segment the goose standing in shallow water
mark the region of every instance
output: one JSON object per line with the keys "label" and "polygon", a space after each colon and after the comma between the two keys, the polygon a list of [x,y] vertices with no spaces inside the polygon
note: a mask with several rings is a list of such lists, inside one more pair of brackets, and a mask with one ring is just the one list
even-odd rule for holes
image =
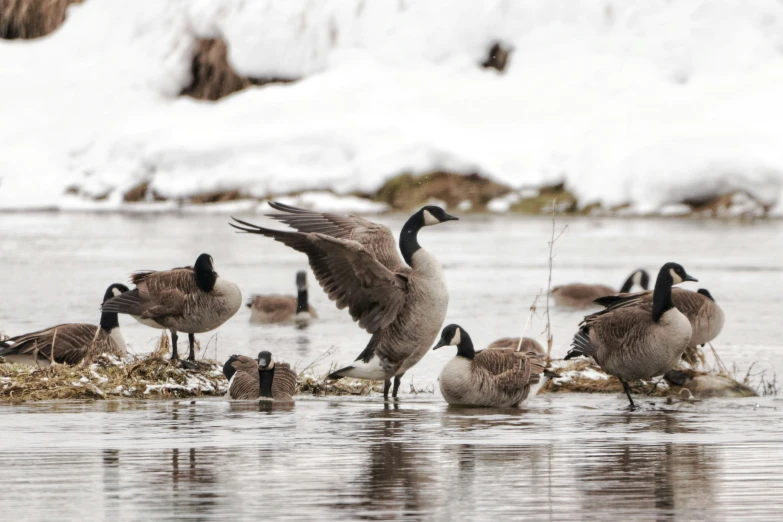
{"label": "goose standing in shallow water", "polygon": [[[702,288],[695,292],[679,288],[673,288],[671,297],[674,305],[690,322],[692,330],[691,340],[683,355],[683,360],[691,364],[696,364],[700,356],[697,347],[702,346],[716,338],[722,330],[725,320],[724,312],[714,299],[708,290]],[[634,306],[640,303],[649,303],[653,301],[654,296],[652,291],[629,294],[607,296],[596,300],[595,303],[606,307],[617,308],[625,306]]]}
{"label": "goose standing in shallow water", "polygon": [[281,323],[291,321],[301,325],[307,324],[310,320],[318,317],[315,311],[310,305],[308,300],[307,275],[305,271],[300,271],[296,273],[297,297],[274,295],[259,295],[253,296],[247,305],[251,310],[251,316],[250,321],[254,323],[268,324]]}
{"label": "goose standing in shallow water", "polygon": [[332,379],[347,377],[385,381],[384,398],[388,398],[392,377],[395,381],[392,396],[396,398],[402,375],[425,355],[436,338],[444,321],[448,304],[448,294],[441,266],[435,257],[420,246],[417,237],[421,228],[457,219],[436,206],[425,206],[408,219],[400,234],[399,244],[402,260],[397,252],[393,235],[388,228],[353,215],[345,216],[299,209],[278,203],[270,203],[273,208],[284,213],[269,216],[295,228],[296,232],[267,229],[235,219],[240,225],[231,225],[245,232],[264,235],[306,254],[316,279],[340,310],[347,307],[354,320],[373,337],[354,363],[328,375]]}
{"label": "goose standing in shallow water", "polygon": [[469,334],[458,325],[452,324],[444,327],[440,340],[433,350],[446,346],[457,346],[457,355],[444,366],[439,379],[441,392],[445,400],[453,405],[501,407],[514,407],[521,408],[527,405],[550,378],[557,375],[546,370],[545,355],[533,351],[523,352],[507,349],[489,349],[476,352]]}
{"label": "goose standing in shallow water", "polygon": [[[602,297],[616,294],[618,292],[613,288],[605,285],[595,284],[591,284],[574,283],[565,285],[557,286],[552,289],[551,294],[557,306],[576,308],[585,308],[591,306],[595,300]],[[634,285],[640,286],[647,291],[649,284],[649,275],[644,269],[638,269],[631,274],[620,288],[619,293],[625,293],[630,292]]]}
{"label": "goose standing in shallow water", "polygon": [[629,399],[631,407],[635,408],[627,381],[645,379],[664,374],[676,366],[684,351],[691,341],[692,332],[690,322],[675,306],[672,300],[672,285],[697,280],[686,273],[685,269],[677,263],[667,263],[659,270],[652,301],[617,307],[610,307],[585,317],[573,341],[571,349],[566,356],[566,360],[579,356],[591,356],[605,372],[619,378]]}
{"label": "goose standing in shallow water", "polygon": [[[96,357],[103,353],[124,357],[126,353],[124,340],[120,330],[117,313],[103,311],[101,315],[100,326],[72,323],[55,326],[42,330],[14,337],[0,343],[0,355],[8,362],[44,366],[49,366],[52,360],[57,363],[66,364],[90,363]],[[127,286],[120,284],[112,284],[107,289],[104,296],[104,302],[127,291]]]}
{"label": "goose standing in shallow water", "polygon": [[238,311],[242,302],[241,293],[237,285],[221,277],[215,272],[212,257],[207,254],[200,254],[193,267],[177,268],[165,271],[147,271],[135,273],[131,279],[136,288],[111,299],[103,304],[102,311],[128,314],[141,323],[154,328],[170,330],[172,343],[172,360],[178,360],[177,332],[187,332],[189,341],[189,361],[195,361],[195,334],[210,331],[222,325]]}
{"label": "goose standing in shallow water", "polygon": [[233,355],[224,363],[223,372],[229,383],[228,395],[231,399],[240,400],[269,399],[282,402],[291,402],[295,393],[297,381],[297,376],[287,363],[273,363],[271,352],[263,351],[258,354],[257,360],[241,355]]}

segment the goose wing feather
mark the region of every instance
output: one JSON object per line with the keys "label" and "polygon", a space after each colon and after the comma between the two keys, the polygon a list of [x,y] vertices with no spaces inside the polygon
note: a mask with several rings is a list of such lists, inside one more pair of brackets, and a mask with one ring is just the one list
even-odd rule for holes
{"label": "goose wing feather", "polygon": [[543,355],[533,352],[519,352],[508,350],[484,350],[477,353],[473,361],[473,366],[492,375],[497,386],[505,390],[519,389],[539,382],[540,375],[544,370],[545,365]]}
{"label": "goose wing feather", "polygon": [[260,383],[257,368],[255,372],[251,372],[239,371],[233,376],[229,390],[229,395],[232,399],[239,400],[251,400],[260,398]]}
{"label": "goose wing feather", "polygon": [[347,308],[352,317],[360,326],[370,333],[386,327],[395,320],[404,307],[408,292],[408,277],[411,268],[402,267],[397,271],[392,271],[375,258],[372,253],[358,241],[338,238],[320,233],[307,233],[283,231],[268,229],[235,219],[240,225],[231,224],[237,229],[270,237],[308,256],[310,265],[317,280],[330,299],[334,301],[339,309]]}
{"label": "goose wing feather", "polygon": [[1,355],[13,354],[30,355],[36,355],[41,358],[52,359],[52,350],[54,349],[53,359],[58,363],[77,364],[88,354],[93,343],[101,341],[99,337],[99,327],[94,325],[70,323],[72,324],[62,324],[34,332],[14,337],[6,341],[11,347],[3,349]]}
{"label": "goose wing feather", "polygon": [[102,312],[114,312],[135,315],[148,319],[179,315],[185,311],[188,301],[188,296],[194,293],[198,290],[192,268],[178,268],[173,270],[154,272],[145,272],[134,274],[131,279],[137,285],[136,289],[121,294],[106,301],[102,306]]}
{"label": "goose wing feather", "polygon": [[361,244],[383,265],[391,271],[395,272],[406,266],[397,251],[395,239],[392,232],[389,228],[354,215],[343,216],[331,213],[324,213],[302,209],[276,202],[271,202],[270,206],[283,214],[267,214],[267,216],[282,222],[303,233],[319,233],[340,239],[353,240]]}
{"label": "goose wing feather", "polygon": [[274,377],[272,385],[272,395],[274,400],[290,400],[296,391],[297,381],[297,375],[295,371],[291,369],[290,364],[286,363],[276,363]]}

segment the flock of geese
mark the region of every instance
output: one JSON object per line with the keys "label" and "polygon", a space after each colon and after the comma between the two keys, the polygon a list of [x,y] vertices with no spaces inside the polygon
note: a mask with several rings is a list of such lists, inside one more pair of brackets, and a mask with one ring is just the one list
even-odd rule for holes
{"label": "flock of geese", "polygon": [[[502,407],[524,407],[555,374],[541,346],[531,338],[501,339],[477,352],[466,329],[453,323],[442,329],[447,313],[449,297],[441,265],[433,254],[422,248],[417,239],[422,228],[459,219],[436,206],[424,206],[407,219],[396,242],[390,228],[359,217],[309,211],[274,202],[269,204],[280,213],[268,215],[293,229],[279,230],[261,227],[235,218],[231,226],[243,232],[269,237],[305,254],[316,280],[339,309],[347,309],[354,321],[372,336],[365,348],[353,362],[328,375],[329,380],[347,377],[384,382],[384,399],[397,396],[402,376],[425,356],[441,333],[433,349],[455,345],[457,353],[443,368],[439,379],[442,395],[449,404]],[[660,267],[653,291],[648,289],[650,277],[645,270],[636,270],[618,290],[604,285],[571,284],[552,289],[556,305],[582,308],[597,303],[605,308],[584,318],[565,358],[590,357],[607,373],[620,379],[633,409],[634,405],[628,381],[664,375],[674,369],[684,355],[718,336],[723,326],[724,314],[706,289],[694,292],[672,287],[680,283],[695,280],[680,264],[669,262]],[[125,356],[125,344],[119,329],[118,314],[126,314],[145,325],[171,332],[172,360],[178,360],[178,333],[188,333],[189,355],[182,365],[195,368],[195,335],[216,329],[237,313],[243,300],[238,285],[217,275],[211,255],[201,254],[193,266],[163,271],[136,272],[130,279],[135,288],[113,283],[105,292],[99,325],[63,324],[0,341],[0,354],[6,361],[36,365],[86,363],[103,353]],[[263,350],[256,358],[232,354],[222,369],[229,382],[229,398],[292,401],[298,377],[287,363],[273,361],[271,353]],[[254,296],[249,303],[252,323],[307,322],[318,316],[308,301],[306,272],[296,274],[298,296]],[[635,284],[644,290],[629,294]]]}

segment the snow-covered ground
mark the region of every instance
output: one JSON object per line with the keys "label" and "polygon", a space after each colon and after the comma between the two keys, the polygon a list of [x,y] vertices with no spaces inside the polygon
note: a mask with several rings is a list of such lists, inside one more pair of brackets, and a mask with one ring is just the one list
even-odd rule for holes
{"label": "snow-covered ground", "polygon": [[[90,0],[70,8],[65,25],[48,37],[34,41],[0,41],[0,208],[118,208],[124,192],[146,180],[157,194],[172,198],[219,190],[239,190],[257,197],[298,191],[371,192],[400,172],[422,173],[435,169],[480,173],[520,189],[564,181],[581,203],[630,204],[639,212],[667,208],[682,201],[743,189],[783,214],[783,3],[758,0],[600,1],[541,0],[515,1],[391,0],[287,1],[199,0]],[[250,88],[214,103],[176,96],[188,83],[195,39],[220,36],[228,42],[230,63],[240,75],[302,78],[291,84]],[[495,40],[514,49],[505,74],[478,66]],[[339,201],[316,197],[317,202],[339,207]],[[94,204],[79,199],[108,196]],[[64,194],[69,187],[78,189],[80,196]]]}

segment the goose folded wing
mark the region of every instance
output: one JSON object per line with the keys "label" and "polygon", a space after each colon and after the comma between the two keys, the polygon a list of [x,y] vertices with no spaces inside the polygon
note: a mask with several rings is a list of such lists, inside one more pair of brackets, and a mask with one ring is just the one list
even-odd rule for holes
{"label": "goose folded wing", "polygon": [[81,361],[85,353],[92,343],[96,341],[97,326],[86,324],[63,324],[35,332],[26,334],[10,339],[13,343],[7,353],[15,353],[23,355],[35,355],[42,358],[48,359],[52,358],[52,350],[54,350],[54,358],[56,362],[62,363],[75,364]]}
{"label": "goose folded wing", "polygon": [[231,381],[231,385],[229,391],[229,395],[232,399],[241,400],[248,400],[257,399],[260,395],[260,382],[257,376],[257,370],[255,374],[242,371],[238,371],[233,377]]}
{"label": "goose folded wing", "polygon": [[476,355],[474,362],[478,367],[494,376],[495,383],[502,388],[513,389],[539,382],[540,374],[544,371],[544,360],[541,354],[530,352],[525,353],[506,350],[483,350]]}
{"label": "goose folded wing", "polygon": [[274,377],[272,385],[272,395],[275,400],[287,399],[293,396],[296,392],[297,378],[296,372],[292,369],[288,363],[276,363]]}
{"label": "goose folded wing", "polygon": [[628,346],[634,346],[642,339],[651,323],[652,303],[640,303],[633,306],[627,306],[612,310],[608,314],[606,309],[585,318],[583,322],[593,334],[599,338],[602,345],[622,348]]}
{"label": "goose folded wing", "polygon": [[404,262],[397,251],[395,238],[389,228],[354,215],[343,216],[331,213],[324,213],[302,209],[276,202],[271,202],[270,206],[283,214],[267,214],[267,216],[286,224],[302,233],[317,233],[340,239],[353,240],[363,245],[383,265],[391,271],[396,271],[405,266]]}
{"label": "goose folded wing", "polygon": [[114,312],[139,316],[145,319],[152,319],[169,316],[180,315],[185,309],[188,296],[175,287],[157,292],[153,301],[148,295],[144,295],[137,289],[123,293],[106,301],[101,308],[103,312]]}
{"label": "goose folded wing", "polygon": [[652,298],[652,291],[641,291],[643,292],[629,293],[617,293],[597,298],[592,303],[605,307],[605,310],[611,310],[636,305],[643,302],[650,301]]}
{"label": "goose folded wing", "polygon": [[713,301],[701,294],[691,291],[678,288],[672,288],[672,300],[674,305],[683,313],[689,316],[698,316],[703,309],[712,305]]}

